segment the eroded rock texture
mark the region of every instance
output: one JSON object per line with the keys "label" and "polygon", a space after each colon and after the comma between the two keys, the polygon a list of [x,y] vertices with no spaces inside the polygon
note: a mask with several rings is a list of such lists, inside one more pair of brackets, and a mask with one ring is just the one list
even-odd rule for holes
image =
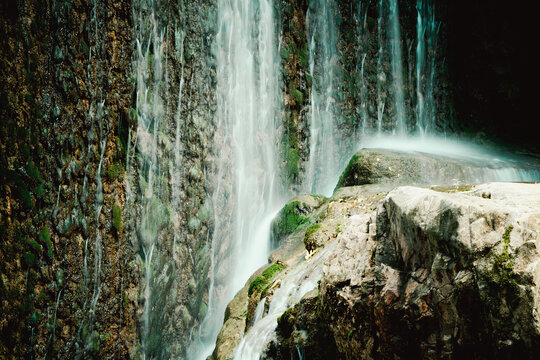
{"label": "eroded rock texture", "polygon": [[401,187],[389,193],[376,211],[376,233],[372,222],[374,218],[354,216],[349,218],[342,233],[338,236],[336,250],[324,268],[317,301],[306,299],[286,312],[279,321],[277,347],[273,349],[276,358],[297,357],[297,346],[315,358],[325,358],[323,350],[334,349],[333,357],[340,358],[458,358],[462,356],[480,358],[534,358],[540,342],[539,312],[540,300],[538,265],[540,260],[537,244],[540,228],[540,189],[539,185],[493,183],[479,186],[466,193],[451,194],[412,187]]}

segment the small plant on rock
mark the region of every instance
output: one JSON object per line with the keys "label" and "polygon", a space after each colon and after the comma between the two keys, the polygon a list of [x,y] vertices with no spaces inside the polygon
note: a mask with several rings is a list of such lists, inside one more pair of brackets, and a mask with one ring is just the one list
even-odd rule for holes
{"label": "small plant on rock", "polygon": [[494,256],[493,271],[499,282],[502,285],[508,284],[517,285],[513,268],[514,263],[513,260],[515,256],[509,252],[510,234],[513,229],[513,225],[509,225],[506,229],[502,237],[503,243],[503,249],[501,253]]}

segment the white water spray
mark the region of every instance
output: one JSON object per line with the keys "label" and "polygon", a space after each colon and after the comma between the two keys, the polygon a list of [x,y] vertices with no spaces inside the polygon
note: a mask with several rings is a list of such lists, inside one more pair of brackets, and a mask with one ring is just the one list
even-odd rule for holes
{"label": "white water spray", "polygon": [[279,69],[278,44],[274,22],[273,5],[271,0],[252,1],[248,0],[219,0],[218,4],[217,69],[218,82],[217,91],[217,128],[215,138],[215,146],[219,157],[216,162],[213,177],[215,188],[213,194],[215,228],[211,251],[212,263],[210,273],[211,281],[209,292],[208,312],[188,352],[191,359],[204,359],[213,349],[217,335],[222,324],[226,305],[254,271],[266,262],[269,250],[269,233],[271,220],[283,204],[286,198],[279,180],[279,162],[277,158],[279,142],[277,115],[281,106],[281,93],[279,85]]}

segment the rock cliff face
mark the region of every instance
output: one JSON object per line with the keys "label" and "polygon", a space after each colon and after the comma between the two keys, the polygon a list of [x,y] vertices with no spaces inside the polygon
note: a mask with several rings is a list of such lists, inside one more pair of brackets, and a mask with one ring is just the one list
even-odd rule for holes
{"label": "rock cliff face", "polygon": [[[0,1],[0,73],[3,83],[0,93],[0,356],[4,358],[126,358],[140,355],[142,301],[140,297],[142,273],[135,227],[137,207],[127,201],[138,171],[133,160],[137,122],[135,96],[137,23],[134,1],[83,1]],[[163,65],[171,75],[167,78],[169,89],[178,89],[181,75],[185,83],[180,104],[182,116],[181,142],[188,145],[183,152],[181,196],[185,203],[176,222],[184,228],[181,252],[171,257],[177,268],[186,268],[173,290],[175,316],[169,317],[160,331],[177,353],[183,351],[178,343],[184,343],[201,318],[209,265],[203,248],[212,226],[208,210],[203,206],[210,185],[206,174],[211,163],[215,82],[214,58],[211,53],[215,28],[215,3],[206,1],[170,3],[157,1],[154,5],[162,10],[163,32],[171,50]],[[168,121],[174,116],[179,100],[177,91],[166,92]],[[175,45],[174,25],[178,24],[184,40]],[[192,263],[190,252],[201,254]]]}
{"label": "rock cliff face", "polygon": [[0,143],[0,272],[2,277],[0,283],[0,358],[38,357],[43,358],[103,357],[107,354],[127,357],[136,337],[134,296],[128,295],[137,282],[130,260],[134,257],[132,248],[127,246],[122,227],[122,207],[124,202],[123,173],[131,97],[131,17],[129,0],[109,3],[87,1],[57,2],[38,1],[34,2],[9,1],[0,3],[0,25],[3,34],[0,46],[0,71],[3,84],[0,93],[1,138]]}

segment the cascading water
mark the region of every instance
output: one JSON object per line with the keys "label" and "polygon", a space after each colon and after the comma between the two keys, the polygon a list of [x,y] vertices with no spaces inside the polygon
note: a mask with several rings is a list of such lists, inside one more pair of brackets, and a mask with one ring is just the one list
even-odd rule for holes
{"label": "cascading water", "polygon": [[395,127],[395,131],[400,134],[404,134],[407,130],[406,125],[406,120],[405,103],[403,87],[403,74],[401,38],[401,35],[399,19],[399,12],[397,0],[390,0],[389,13],[389,28],[388,33],[390,37],[391,66],[392,72],[392,80],[394,95],[395,116],[396,118]]}
{"label": "cascading water", "polygon": [[337,96],[340,79],[338,69],[338,55],[337,51],[338,31],[336,23],[337,10],[335,1],[314,0],[310,3],[306,19],[309,45],[309,70],[314,80],[310,95],[311,109],[309,126],[310,130],[310,145],[309,166],[307,174],[307,187],[311,192],[329,195],[332,191],[338,176],[345,148],[339,146],[338,121]]}
{"label": "cascading water", "polygon": [[[234,355],[234,359],[239,360],[258,360],[265,349],[268,343],[274,335],[278,317],[291,306],[300,301],[301,298],[310,291],[316,288],[322,274],[323,265],[335,244],[335,243],[326,247],[319,252],[304,266],[295,267],[281,276],[281,286],[275,290],[270,303],[268,313],[257,321],[241,341],[237,347]],[[265,299],[260,302],[264,303]]]}
{"label": "cascading water", "polygon": [[379,12],[377,23],[377,37],[378,41],[377,64],[377,133],[381,134],[383,130],[383,116],[385,107],[385,103],[386,99],[383,96],[383,89],[385,85],[386,79],[386,73],[383,66],[384,59],[383,26],[383,0],[379,0],[378,8]]}
{"label": "cascading water", "polygon": [[417,99],[416,110],[416,123],[418,131],[423,134],[433,131],[436,122],[435,115],[435,102],[434,95],[436,67],[436,58],[435,54],[440,23],[436,21],[433,3],[427,0],[417,0],[417,34],[416,57],[416,95]]}
{"label": "cascading water", "polygon": [[276,157],[279,139],[277,117],[281,104],[281,96],[278,77],[279,71],[278,47],[272,0],[253,1],[249,0],[220,0],[218,4],[217,67],[217,95],[218,99],[217,126],[214,145],[218,157],[213,174],[215,186],[213,197],[215,221],[214,237],[212,241],[212,267],[210,271],[211,282],[209,292],[208,312],[188,351],[190,358],[203,360],[212,350],[218,333],[223,321],[224,309],[235,293],[255,270],[266,262],[269,250],[269,232],[271,220],[286,198],[279,180],[279,161]]}
{"label": "cascading water", "polygon": [[358,41],[360,44],[358,55],[361,60],[360,65],[360,69],[356,68],[358,73],[359,71],[358,90],[360,101],[360,111],[359,111],[361,119],[361,135],[365,136],[368,124],[368,95],[367,82],[365,72],[365,66],[368,48],[368,33],[367,24],[368,2],[358,1],[357,23],[356,29],[357,33]]}

